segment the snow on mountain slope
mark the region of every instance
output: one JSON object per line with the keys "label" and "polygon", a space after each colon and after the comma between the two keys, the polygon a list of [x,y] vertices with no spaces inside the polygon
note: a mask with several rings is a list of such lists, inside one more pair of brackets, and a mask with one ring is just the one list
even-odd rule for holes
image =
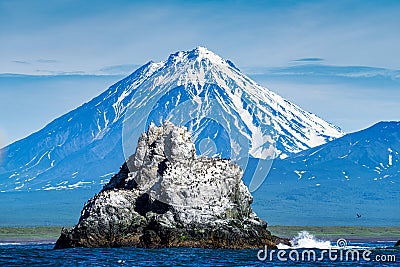
{"label": "snow on mountain slope", "polygon": [[150,62],[140,68],[129,76],[113,85],[100,95],[89,102],[55,120],[39,131],[2,149],[3,160],[0,164],[0,191],[69,189],[98,186],[105,183],[125,158],[134,152],[137,133],[145,131],[151,122],[159,125],[165,120],[187,126],[191,132],[198,151],[203,154],[233,158],[237,155],[245,153],[251,157],[262,158],[284,157],[288,154],[316,146],[343,135],[340,129],[307,112],[265,88],[260,86],[243,74],[229,61],[225,60],[203,47],[199,47],[194,50],[172,54],[167,60],[158,63]]}
{"label": "snow on mountain slope", "polygon": [[[300,152],[286,159],[278,159],[274,161],[268,177],[259,189],[253,195],[255,200],[253,208],[261,217],[266,217],[276,213],[279,217],[275,223],[282,221],[307,225],[315,224],[320,225],[335,222],[340,225],[398,225],[400,221],[400,122],[380,122],[359,132],[351,133],[323,145]],[[362,214],[360,219],[356,214]],[[283,208],[284,213],[280,212]]]}
{"label": "snow on mountain slope", "polygon": [[295,154],[291,158],[274,162],[276,171],[270,171],[272,176],[276,173],[277,177],[286,177],[286,179],[305,180],[322,184],[326,179],[363,184],[368,180],[377,183],[380,181],[388,183],[393,185],[399,182],[400,176],[400,166],[399,162],[400,158],[400,122],[381,122],[361,131],[349,134],[326,144]]}

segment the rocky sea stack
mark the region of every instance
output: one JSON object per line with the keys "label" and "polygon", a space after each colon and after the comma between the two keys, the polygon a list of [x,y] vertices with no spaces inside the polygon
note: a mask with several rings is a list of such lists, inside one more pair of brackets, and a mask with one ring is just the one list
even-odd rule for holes
{"label": "rocky sea stack", "polygon": [[122,166],[120,170],[101,191],[86,203],[82,211],[78,224],[70,230],[63,229],[54,248],[89,247],[114,247],[127,246],[151,248],[169,247],[231,248],[233,249],[274,247],[280,239],[271,235],[267,228],[267,223],[259,218],[251,209],[252,196],[242,181],[242,171],[239,166],[225,159],[197,157],[195,147],[186,129],[167,122],[161,127],[150,125],[147,133],[142,134],[139,139],[136,151]]}

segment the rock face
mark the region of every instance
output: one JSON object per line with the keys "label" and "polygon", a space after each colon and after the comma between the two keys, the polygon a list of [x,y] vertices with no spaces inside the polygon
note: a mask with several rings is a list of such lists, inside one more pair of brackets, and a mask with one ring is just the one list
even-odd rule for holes
{"label": "rock face", "polygon": [[238,165],[232,163],[228,160],[222,159],[196,157],[195,148],[186,129],[177,127],[167,122],[161,127],[150,125],[149,130],[140,137],[135,153],[123,164],[120,170],[101,191],[86,203],[82,211],[78,224],[70,230],[63,229],[54,248],[85,247],[116,247],[123,246],[146,247],[192,247],[215,248],[257,248],[265,246],[274,247],[279,238],[271,235],[267,228],[267,223],[260,219],[251,209],[252,197],[241,179],[242,171]]}

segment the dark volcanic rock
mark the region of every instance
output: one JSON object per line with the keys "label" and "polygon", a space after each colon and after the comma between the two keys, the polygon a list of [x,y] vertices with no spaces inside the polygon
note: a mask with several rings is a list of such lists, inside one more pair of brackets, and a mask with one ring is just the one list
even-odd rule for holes
{"label": "dark volcanic rock", "polygon": [[267,229],[267,223],[259,218],[251,209],[252,197],[241,179],[242,171],[239,166],[227,160],[196,157],[194,146],[186,129],[167,123],[162,127],[150,126],[148,132],[140,137],[136,151],[122,166],[119,173],[114,176],[107,185],[84,206],[78,224],[70,230],[63,229],[54,248],[85,247],[112,247],[127,246],[153,248],[166,247],[238,248],[259,248],[264,246],[275,247],[277,242],[283,242],[281,238],[273,237]]}

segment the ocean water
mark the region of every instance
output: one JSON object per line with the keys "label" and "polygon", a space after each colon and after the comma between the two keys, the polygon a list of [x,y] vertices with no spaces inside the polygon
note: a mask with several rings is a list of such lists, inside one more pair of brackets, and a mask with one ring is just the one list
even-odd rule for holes
{"label": "ocean water", "polygon": [[[182,248],[154,249],[128,248],[104,248],[98,249],[80,248],[57,250],[53,249],[54,244],[34,244],[0,243],[0,266],[356,266],[360,265],[365,266],[400,266],[400,250],[393,248],[395,242],[369,242],[367,243],[359,243],[349,244],[349,249],[356,251],[362,252],[367,250],[372,252],[368,257],[369,261],[365,259],[341,261],[339,257],[333,261],[326,255],[323,260],[311,261],[297,259],[293,256],[294,261],[288,258],[288,254],[293,250],[285,249],[280,251],[285,251],[287,261],[281,261],[285,258],[278,259],[276,253],[270,258],[263,260],[264,250],[242,250],[204,249]],[[314,249],[319,258],[323,249]],[[344,254],[348,249],[335,250],[338,256],[341,250]],[[307,248],[300,248],[295,251],[300,254]],[[376,262],[377,256],[385,261]],[[332,249],[336,246],[332,242]],[[261,256],[261,261],[257,255]]]}

